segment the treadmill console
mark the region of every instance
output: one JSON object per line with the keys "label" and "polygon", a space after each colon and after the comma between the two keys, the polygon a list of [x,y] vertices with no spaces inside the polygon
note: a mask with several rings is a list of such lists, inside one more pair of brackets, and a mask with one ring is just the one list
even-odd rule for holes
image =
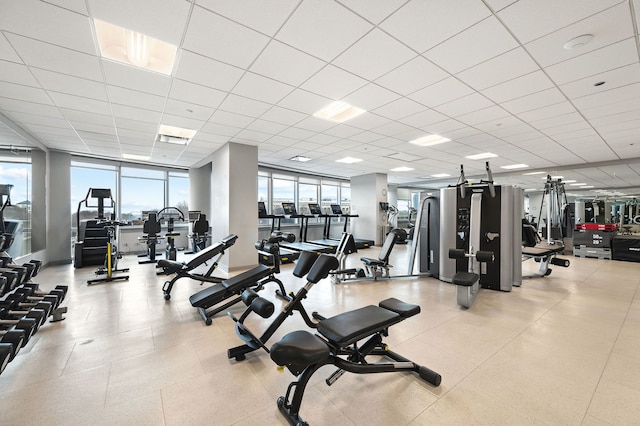
{"label": "treadmill console", "polygon": [[259,201],[258,204],[258,214],[259,218],[264,218],[268,216],[266,208],[265,203],[261,201]]}
{"label": "treadmill console", "polygon": [[295,203],[291,202],[282,202],[282,206],[284,213],[284,215],[293,215],[293,216],[297,215],[296,206],[295,208]]}
{"label": "treadmill console", "polygon": [[307,205],[309,206],[308,207],[311,215],[322,215],[322,210],[318,203],[311,203]]}
{"label": "treadmill console", "polygon": [[334,204],[332,204],[331,207],[332,213],[335,215],[341,215],[343,214],[340,205]]}

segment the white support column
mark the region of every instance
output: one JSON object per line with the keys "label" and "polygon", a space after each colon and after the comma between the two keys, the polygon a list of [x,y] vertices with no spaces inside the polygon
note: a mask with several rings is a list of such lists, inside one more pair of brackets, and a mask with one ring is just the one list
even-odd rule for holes
{"label": "white support column", "polygon": [[352,220],[351,231],[357,238],[374,240],[377,245],[381,245],[383,241],[382,231],[385,225],[384,221],[384,217],[380,209],[379,202],[388,202],[387,193],[387,174],[376,173],[359,176],[355,176],[351,178],[351,213],[360,215]]}
{"label": "white support column", "polygon": [[216,219],[215,214],[212,214],[211,209],[211,192],[210,188],[211,184],[211,171],[212,173],[211,163],[208,163],[203,166],[198,168],[193,168],[189,170],[189,186],[190,190],[189,205],[190,210],[199,211],[207,215],[207,219],[211,222]]}

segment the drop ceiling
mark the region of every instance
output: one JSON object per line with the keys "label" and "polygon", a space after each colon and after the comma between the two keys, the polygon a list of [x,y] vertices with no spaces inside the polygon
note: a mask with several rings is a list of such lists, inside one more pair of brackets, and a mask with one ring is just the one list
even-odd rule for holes
{"label": "drop ceiling", "polygon": [[[499,155],[490,161],[496,182],[541,190],[547,173],[593,186],[589,191],[567,186],[568,191],[583,195],[596,193],[640,194],[640,95],[639,30],[640,0],[346,0],[334,1],[186,0],[133,2],[129,0],[0,0],[0,145],[30,146],[102,158],[122,159],[126,155],[150,157],[149,163],[183,168],[196,167],[228,141],[257,146],[261,165],[348,178],[365,173],[386,173],[391,184],[438,188],[455,182],[462,163],[469,179],[481,178],[485,163],[464,158],[487,151]],[[170,77],[101,58],[94,35],[93,18],[146,34],[178,47],[178,58]],[[341,124],[313,117],[315,112],[338,99],[368,112]],[[199,130],[187,147],[155,142],[160,124]],[[407,142],[430,133],[444,136],[452,142],[422,148]],[[594,36],[586,45],[569,50],[562,46],[584,33]],[[527,170],[505,170],[500,167],[521,163],[528,164]],[[334,161],[347,156],[364,160],[345,165]],[[312,159],[304,164],[288,160],[298,154]],[[391,169],[403,166],[415,170],[392,173]],[[445,172],[452,177],[432,178]]]}

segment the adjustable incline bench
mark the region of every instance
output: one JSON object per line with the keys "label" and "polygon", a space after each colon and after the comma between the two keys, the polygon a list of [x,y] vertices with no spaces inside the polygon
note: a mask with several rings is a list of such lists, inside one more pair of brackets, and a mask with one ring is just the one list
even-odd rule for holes
{"label": "adjustable incline bench", "polygon": [[[162,288],[165,300],[169,300],[171,296],[170,294],[173,286],[178,279],[186,277],[202,282],[219,283],[223,281],[223,278],[210,276],[217,267],[219,259],[224,255],[225,250],[233,245],[238,238],[236,234],[231,234],[219,242],[208,247],[200,252],[187,263],[164,259],[158,260],[158,267],[162,268],[162,274],[168,275],[172,274],[176,274],[170,281],[166,281]],[[204,264],[215,256],[218,256],[205,274],[192,274],[191,271],[201,265]]]}
{"label": "adjustable incline bench", "polygon": [[558,258],[557,255],[564,251],[564,244],[559,241],[544,242],[540,241],[539,237],[534,227],[523,220],[522,229],[522,234],[523,244],[522,253],[523,261],[533,259],[540,264],[538,271],[523,278],[531,278],[544,277],[550,275],[552,270],[549,266],[552,264],[557,266],[566,267],[570,266],[570,260]]}
{"label": "adjustable incline bench", "polygon": [[[383,336],[387,336],[389,327],[419,313],[421,308],[417,305],[405,303],[393,297],[380,302],[378,306],[371,305],[337,315],[327,319],[321,318],[315,327],[320,336],[304,331],[296,331],[289,333],[271,347],[270,351],[266,348],[274,362],[280,366],[285,366],[299,379],[289,385],[285,396],[278,397],[277,405],[291,425],[303,425],[307,424],[299,415],[300,408],[305,388],[313,374],[324,365],[332,364],[339,368],[324,381],[330,386],[346,371],[358,374],[409,371],[417,372],[420,378],[435,386],[439,386],[441,382],[441,375],[426,367],[413,362],[390,350],[383,341]],[[320,278],[326,277],[333,264],[329,256],[322,255],[314,264],[309,272],[307,279],[309,283],[317,282]],[[393,362],[368,362],[365,358],[369,355],[385,356]],[[364,344],[357,344],[365,339]]]}
{"label": "adjustable incline bench", "polygon": [[[206,325],[211,325],[213,316],[227,309],[242,300],[241,294],[248,289],[257,296],[256,292],[261,290],[266,283],[273,282],[278,284],[279,288],[275,292],[277,296],[286,300],[291,300],[287,294],[283,284],[275,275],[280,272],[279,254],[279,246],[276,244],[261,244],[262,251],[268,253],[273,259],[273,266],[271,267],[261,264],[251,269],[229,279],[223,281],[192,295],[189,299],[192,306],[196,308],[204,320]],[[219,306],[215,306],[234,296],[238,296]]]}

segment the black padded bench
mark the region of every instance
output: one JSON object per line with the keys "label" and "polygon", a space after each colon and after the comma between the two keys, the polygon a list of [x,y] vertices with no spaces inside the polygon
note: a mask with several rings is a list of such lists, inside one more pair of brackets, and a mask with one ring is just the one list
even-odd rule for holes
{"label": "black padded bench", "polygon": [[[390,298],[380,302],[378,306],[371,305],[319,321],[317,329],[323,338],[306,331],[296,331],[289,333],[271,347],[270,356],[276,364],[287,367],[299,379],[289,385],[286,395],[278,398],[277,404],[280,410],[291,424],[306,424],[299,415],[299,411],[306,386],[313,374],[322,366],[332,364],[339,368],[326,380],[327,385],[333,384],[345,371],[360,374],[407,371],[417,372],[420,378],[435,386],[440,386],[441,376],[436,372],[413,362],[390,350],[382,341],[382,337],[387,335],[389,327],[419,313],[421,307]],[[369,363],[364,358],[369,355],[385,356],[393,361]],[[364,339],[368,340],[358,347],[358,342]]]}
{"label": "black padded bench", "polygon": [[[276,271],[272,268],[265,265],[259,265],[249,270],[223,281],[190,296],[189,300],[192,306],[198,309],[206,324],[209,325],[212,323],[211,317],[237,303],[241,300],[240,294],[247,288],[251,288],[255,291],[261,290],[264,285],[269,282],[276,282],[280,287],[281,294],[286,294],[284,287],[281,281],[275,277]],[[235,295],[239,296],[210,311],[207,310]]]}
{"label": "black padded bench", "polygon": [[[175,283],[178,279],[186,277],[203,282],[220,283],[224,278],[212,277],[211,275],[218,265],[219,258],[224,254],[225,250],[233,245],[236,241],[238,237],[234,234],[230,234],[219,242],[212,245],[201,251],[187,263],[163,259],[159,260],[157,264],[162,269],[162,273],[166,275],[176,274],[172,280],[165,282],[162,288],[165,300],[169,300],[171,291]],[[193,274],[190,272],[215,257],[219,256],[205,274]]]}

